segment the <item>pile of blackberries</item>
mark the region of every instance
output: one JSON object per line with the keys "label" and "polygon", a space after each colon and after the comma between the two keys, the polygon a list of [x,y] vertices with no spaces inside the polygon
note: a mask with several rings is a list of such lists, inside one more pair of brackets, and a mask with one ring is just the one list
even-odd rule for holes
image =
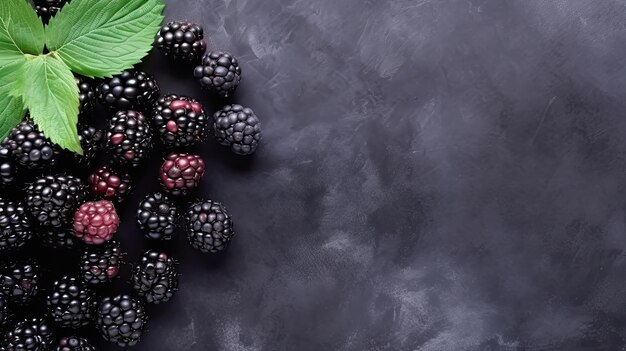
{"label": "pile of blackberries", "polygon": [[[210,135],[237,155],[249,155],[255,152],[261,138],[259,119],[251,109],[235,104],[227,104],[211,116],[196,99],[176,94],[162,95],[157,83],[151,75],[139,70],[130,70],[99,82],[80,77],[75,78],[80,94],[79,138],[85,153],[77,155],[61,149],[42,134],[27,115],[0,144],[0,350],[97,350],[84,334],[86,329],[99,333],[104,339],[123,347],[137,344],[149,319],[145,304],[163,304],[173,298],[178,288],[177,261],[162,249],[146,251],[140,262],[134,264],[125,291],[103,294],[102,287],[119,277],[125,254],[117,238],[122,212],[117,208],[130,205],[127,198],[142,166],[150,158],[159,157],[163,159],[159,172],[151,177],[163,188],[160,192],[148,194],[136,205],[136,226],[149,240],[167,243],[183,231],[192,247],[202,252],[215,253],[227,248],[234,234],[232,217],[220,202],[193,197],[205,174],[206,162],[189,148],[201,144]],[[205,53],[207,46],[200,25],[184,22],[170,22],[163,26],[155,41],[155,47],[178,62],[197,64],[193,73],[203,87],[221,97],[232,97],[241,80],[241,69],[237,60],[230,54],[220,51]],[[68,1],[36,0],[37,11],[47,19]],[[89,117],[98,105],[110,115],[105,128],[99,129],[89,122]],[[165,154],[155,155],[157,150],[166,150]]]}

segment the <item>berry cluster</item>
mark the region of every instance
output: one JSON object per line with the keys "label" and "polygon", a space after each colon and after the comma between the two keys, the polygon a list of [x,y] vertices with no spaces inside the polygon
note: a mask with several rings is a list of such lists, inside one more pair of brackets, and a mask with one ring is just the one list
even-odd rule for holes
{"label": "berry cluster", "polygon": [[[75,77],[79,93],[79,138],[84,154],[72,154],[51,142],[28,117],[15,126],[0,144],[0,297],[0,351],[25,350],[94,351],[96,346],[83,335],[87,328],[98,331],[102,338],[122,347],[139,343],[148,322],[147,304],[162,304],[174,298],[179,286],[178,261],[163,250],[164,245],[178,238],[177,233],[183,233],[191,247],[204,253],[215,253],[227,249],[234,235],[233,220],[226,208],[217,201],[191,197],[201,186],[206,170],[205,161],[190,148],[201,144],[210,133],[218,143],[229,147],[235,155],[249,155],[254,153],[261,139],[260,121],[252,110],[237,104],[227,104],[216,112],[209,115],[197,99],[177,94],[162,95],[154,77],[139,70],[128,70],[98,83],[84,77]],[[195,65],[194,75],[203,87],[221,97],[232,97],[241,80],[241,67],[233,56],[224,52],[206,52],[207,47],[202,27],[186,22],[171,22],[162,27],[155,40],[155,46],[169,57]],[[137,205],[135,221],[140,232],[150,241],[162,241],[160,250],[148,249],[126,274],[127,291],[108,293],[116,284],[107,284],[124,275],[124,254],[118,233],[130,191],[143,188],[132,184],[147,161],[155,157],[162,163],[157,173],[147,177],[160,185],[162,191],[145,195]],[[44,21],[49,20],[68,0],[34,0],[37,11]],[[87,116],[99,106],[110,115],[103,130],[91,125]],[[33,316],[33,307],[42,314]],[[167,150],[156,156],[158,150]]]}

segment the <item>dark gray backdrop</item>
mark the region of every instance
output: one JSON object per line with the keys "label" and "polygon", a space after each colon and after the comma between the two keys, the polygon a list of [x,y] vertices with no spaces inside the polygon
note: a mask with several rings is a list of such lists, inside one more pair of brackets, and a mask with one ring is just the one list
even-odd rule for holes
{"label": "dark gray backdrop", "polygon": [[[626,126],[626,6],[624,1],[550,0],[439,0],[167,0],[166,19],[189,19],[204,25],[211,48],[229,50],[241,60],[244,78],[235,100],[254,109],[262,120],[265,135],[262,147],[252,160],[241,161],[212,143],[202,148],[209,167],[202,193],[227,205],[235,219],[237,236],[227,255],[207,256],[191,251],[181,238],[172,249],[182,262],[181,290],[173,302],[152,310],[149,332],[137,349],[154,351],[197,350],[622,350],[626,344],[625,176]],[[211,112],[221,106],[200,91],[187,69],[176,69],[155,52],[144,67],[156,75],[164,91],[202,97]],[[135,204],[127,208],[121,237],[131,249],[139,236],[130,222]],[[148,174],[134,201],[156,186]]]}

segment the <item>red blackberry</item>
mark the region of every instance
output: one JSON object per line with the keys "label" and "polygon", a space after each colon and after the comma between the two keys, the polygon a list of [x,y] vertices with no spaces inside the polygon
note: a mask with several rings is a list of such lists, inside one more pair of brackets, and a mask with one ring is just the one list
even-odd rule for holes
{"label": "red blackberry", "polygon": [[119,111],[110,119],[106,138],[107,148],[114,162],[120,165],[125,165],[136,166],[149,157],[150,152],[152,148],[151,135],[151,131],[148,123],[143,114],[135,111]]}
{"label": "red blackberry", "polygon": [[178,217],[177,210],[173,202],[166,196],[160,193],[156,193],[148,196],[141,201],[137,213],[137,222],[140,228],[144,233],[147,238],[158,240],[171,240],[175,232]]}
{"label": "red blackberry", "polygon": [[19,322],[8,332],[5,335],[4,340],[1,345],[0,350],[5,351],[47,351],[52,347],[53,339],[52,331],[44,319],[37,318],[26,319]]}
{"label": "red blackberry", "polygon": [[208,119],[200,103],[191,98],[172,94],[161,98],[155,105],[152,118],[154,125],[162,143],[168,148],[192,146],[198,144],[204,139],[208,125]]}
{"label": "red blackberry", "polygon": [[100,198],[117,201],[122,201],[127,194],[129,193],[131,185],[131,179],[129,173],[119,173],[106,166],[102,166],[97,169],[87,178],[90,185],[92,194]]}
{"label": "red blackberry", "polygon": [[239,105],[235,104],[226,106],[213,115],[213,127],[215,138],[221,145],[230,146],[232,152],[239,155],[248,155],[253,153],[256,149],[262,137],[259,120],[252,110]]}
{"label": "red blackberry", "polygon": [[73,225],[75,236],[81,239],[88,244],[99,245],[112,239],[118,228],[119,224],[119,218],[112,202],[107,200],[100,200],[83,203],[75,212]]}
{"label": "red blackberry", "polygon": [[22,247],[32,236],[31,229],[23,207],[19,204],[6,199],[0,198],[0,254]]}
{"label": "red blackberry", "polygon": [[112,281],[118,275],[121,263],[122,251],[119,242],[112,240],[100,246],[90,246],[86,248],[81,257],[81,276],[83,281],[90,284],[99,284]]}
{"label": "red blackberry", "polygon": [[92,126],[84,126],[79,128],[79,140],[81,144],[83,151],[83,155],[75,153],[71,153],[73,158],[79,165],[83,165],[87,166],[90,165],[97,155],[100,150],[101,150],[103,145],[104,133],[100,130]]}
{"label": "red blackberry", "polygon": [[96,307],[96,301],[94,295],[91,290],[81,285],[76,279],[65,276],[59,280],[54,282],[52,292],[47,296],[46,301],[49,317],[60,326],[66,328],[79,328],[87,325],[92,321]]}
{"label": "red blackberry", "polygon": [[200,60],[206,51],[207,45],[204,39],[203,31],[202,27],[194,23],[174,21],[168,23],[162,27],[156,37],[155,46],[165,55],[171,57],[177,61],[192,62],[196,62]]}
{"label": "red blackberry", "polygon": [[14,262],[12,263],[7,263],[0,268],[0,295],[3,295],[9,303],[20,305],[28,305],[31,301],[38,291],[37,276],[37,272],[38,268],[35,264],[27,262],[22,263],[18,262]]}
{"label": "red blackberry", "polygon": [[112,298],[108,297],[104,298],[99,305],[97,322],[97,326],[103,338],[108,341],[113,342],[121,347],[132,346],[136,345],[139,341],[147,321],[147,316],[146,311],[142,303],[138,300],[126,295],[119,295]]}
{"label": "red blackberry", "polygon": [[156,82],[152,76],[144,72],[136,70],[129,70],[102,83],[98,90],[98,97],[101,103],[113,110],[137,110],[144,111],[150,109],[159,96],[160,90]]}
{"label": "red blackberry", "polygon": [[76,83],[79,89],[79,114],[83,115],[90,112],[95,108],[96,98],[95,93],[95,89],[87,78],[80,76],[75,76]]}
{"label": "red blackberry", "polygon": [[175,196],[187,195],[190,191],[196,188],[204,174],[205,168],[204,162],[200,156],[194,155],[171,153],[165,160],[160,169],[160,176],[161,184],[167,192]]}
{"label": "red blackberry", "polygon": [[80,337],[74,336],[64,337],[59,340],[56,346],[52,351],[97,351],[97,348],[91,344],[88,340]]}
{"label": "red blackberry", "polygon": [[7,189],[16,183],[18,175],[18,170],[15,163],[13,161],[12,152],[3,142],[0,146],[0,189]]}
{"label": "red blackberry", "polygon": [[77,248],[79,240],[74,236],[73,228],[61,227],[63,228],[37,228],[35,233],[38,238],[40,243],[45,247],[56,249],[63,249],[67,250]]}
{"label": "red blackberry", "polygon": [[14,315],[12,311],[8,305],[8,303],[4,296],[0,295],[0,331],[4,330],[12,321]]}
{"label": "red blackberry", "polygon": [[69,0],[34,0],[35,8],[38,15],[42,20],[44,24],[47,24],[48,22],[65,4],[69,2]]}
{"label": "red blackberry", "polygon": [[195,248],[205,253],[222,251],[228,246],[234,234],[233,227],[233,223],[231,217],[224,206],[218,202],[210,200],[199,201],[191,205],[188,210],[186,216],[186,234],[191,245]]}
{"label": "red blackberry", "polygon": [[35,125],[28,121],[23,121],[14,128],[5,140],[5,145],[11,152],[14,159],[22,166],[31,170],[49,169],[57,165],[58,161],[57,158],[61,150],[55,145],[38,130]]}
{"label": "red blackberry", "polygon": [[85,200],[86,196],[85,187],[82,181],[75,177],[67,175],[50,175],[39,179],[29,185],[26,191],[26,197],[25,204],[35,222],[41,226],[52,227],[60,227],[69,221],[78,205]]}
{"label": "red blackberry", "polygon": [[194,71],[194,76],[200,83],[202,87],[225,98],[230,96],[237,88],[241,79],[241,69],[236,59],[231,54],[224,52],[211,52],[203,56],[201,65],[197,66]]}
{"label": "red blackberry", "polygon": [[177,262],[164,253],[155,250],[151,250],[144,253],[141,263],[135,266],[132,277],[132,281],[133,287],[139,296],[143,297],[147,302],[157,304],[169,301],[177,290],[178,284],[178,274],[176,268]]}

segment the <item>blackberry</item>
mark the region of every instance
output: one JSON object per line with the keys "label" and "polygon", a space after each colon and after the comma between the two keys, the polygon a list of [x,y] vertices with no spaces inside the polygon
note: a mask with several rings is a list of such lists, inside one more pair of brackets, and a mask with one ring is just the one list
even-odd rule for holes
{"label": "blackberry", "polygon": [[106,137],[107,147],[114,162],[120,165],[124,165],[137,166],[144,160],[150,156],[150,152],[152,148],[151,135],[151,131],[147,121],[142,113],[134,111],[119,111],[110,120]]}
{"label": "blackberry", "polygon": [[169,301],[177,290],[178,284],[178,274],[176,268],[176,262],[165,253],[154,250],[151,250],[144,253],[141,263],[136,266],[133,271],[132,280],[133,287],[138,295],[142,297],[149,303],[157,304]]}
{"label": "blackberry", "polygon": [[26,190],[26,199],[25,203],[34,221],[41,226],[58,228],[69,221],[75,210],[86,198],[86,193],[84,184],[80,179],[73,176],[60,174],[46,176],[37,180],[30,184]]}
{"label": "blackberry", "polygon": [[28,305],[31,301],[38,291],[37,276],[37,272],[38,268],[35,264],[27,262],[23,263],[14,262],[12,263],[8,263],[0,269],[0,295],[3,295],[9,303],[20,305]]}
{"label": "blackberry", "polygon": [[98,310],[97,326],[103,338],[108,341],[113,342],[121,347],[132,346],[138,343],[143,332],[147,319],[146,311],[142,303],[138,300],[126,295],[119,295],[112,298],[108,297],[104,298],[100,304]]}
{"label": "blackberry", "polygon": [[6,334],[0,350],[5,351],[47,351],[52,347],[53,339],[52,331],[45,320],[38,318],[34,318],[32,319],[26,319],[19,322],[8,332]]}
{"label": "blackberry", "polygon": [[8,147],[8,146],[3,143],[0,146],[0,188],[4,189],[8,189],[17,182],[18,170],[16,166],[13,161],[12,152]]}
{"label": "blackberry", "polygon": [[7,300],[1,295],[0,296],[0,331],[4,330],[11,322],[13,319],[13,313],[11,309],[9,308]]}
{"label": "blackberry", "polygon": [[119,218],[112,202],[107,200],[98,200],[100,201],[87,202],[81,205],[76,211],[73,224],[75,236],[87,243],[93,245],[100,245],[112,239],[119,226]]}
{"label": "blackberry", "polygon": [[79,90],[79,114],[83,115],[90,112],[95,108],[96,98],[95,93],[95,89],[87,78],[80,76],[74,76]]}
{"label": "blackberry", "polygon": [[76,279],[65,276],[59,280],[54,282],[52,292],[47,296],[46,301],[49,317],[60,326],[66,328],[78,328],[88,325],[93,318],[97,303],[91,290],[82,286]]}
{"label": "blackberry", "polygon": [[233,227],[233,223],[231,217],[224,206],[218,202],[209,200],[199,201],[191,205],[188,210],[186,216],[186,234],[191,245],[195,248],[205,253],[222,251],[228,246],[234,234]]}
{"label": "blackberry", "polygon": [[38,130],[35,125],[28,121],[23,121],[14,128],[5,141],[5,145],[11,152],[14,159],[22,166],[28,169],[33,170],[49,169],[57,165],[58,161],[57,159],[60,152],[59,147],[55,145]]}
{"label": "blackberry", "polygon": [[115,278],[119,272],[121,262],[122,252],[120,244],[116,241],[110,241],[105,244],[100,246],[90,246],[86,248],[81,257],[81,276],[83,281],[90,284],[97,284],[109,282]]}
{"label": "blackberry", "polygon": [[159,96],[160,90],[156,82],[152,76],[144,72],[137,70],[128,70],[102,83],[98,89],[98,97],[101,103],[113,110],[137,110],[144,111],[152,106]]}
{"label": "blackberry", "polygon": [[44,24],[47,24],[50,19],[67,3],[70,1],[68,0],[34,0],[35,8],[38,15],[42,20]]}
{"label": "blackberry", "polygon": [[147,238],[159,240],[171,240],[175,232],[178,215],[177,210],[173,202],[166,196],[160,193],[157,193],[146,197],[140,202],[137,212],[137,222],[140,228],[144,233]]}
{"label": "blackberry", "polygon": [[25,213],[24,207],[20,204],[1,198],[0,199],[0,253],[4,253],[8,250],[14,250],[23,246],[32,236],[30,226]]}
{"label": "blackberry", "polygon": [[46,247],[54,249],[63,249],[67,250],[77,248],[79,241],[74,235],[73,228],[68,228],[64,227],[60,228],[47,228],[37,228],[36,234],[41,244]]}
{"label": "blackberry", "polygon": [[193,155],[172,153],[165,160],[160,169],[160,180],[162,185],[167,192],[175,196],[184,196],[197,187],[205,171],[205,164],[201,157],[197,155]]}
{"label": "blackberry", "polygon": [[165,55],[179,61],[190,62],[196,62],[200,60],[206,51],[207,44],[204,38],[203,28],[199,25],[193,23],[174,21],[168,23],[162,27],[156,37],[155,46]]}
{"label": "blackberry", "polygon": [[97,351],[97,348],[91,344],[88,340],[80,337],[74,336],[70,336],[68,337],[64,337],[59,340],[56,346],[52,351]]}
{"label": "blackberry", "polygon": [[237,88],[241,79],[241,69],[236,58],[230,54],[225,52],[210,52],[202,57],[202,63],[194,69],[194,76],[200,83],[202,87],[225,98],[229,97]]}
{"label": "blackberry", "polygon": [[129,193],[131,185],[131,179],[129,173],[119,173],[106,166],[101,166],[92,173],[88,178],[92,194],[97,197],[109,200],[122,201],[127,194]]}
{"label": "blackberry", "polygon": [[245,108],[240,105],[235,104],[226,106],[213,115],[213,125],[214,135],[216,139],[221,145],[230,146],[232,152],[239,155],[250,155],[255,151],[262,137],[259,119],[250,108]]}
{"label": "blackberry", "polygon": [[104,133],[100,130],[92,126],[85,126],[79,129],[79,140],[81,144],[83,151],[83,156],[76,153],[72,153],[73,159],[80,165],[89,166],[93,161],[102,147],[104,137]]}
{"label": "blackberry", "polygon": [[152,118],[154,125],[162,143],[168,148],[192,146],[201,142],[205,137],[208,124],[208,120],[201,104],[191,98],[172,94],[161,98],[155,105]]}

